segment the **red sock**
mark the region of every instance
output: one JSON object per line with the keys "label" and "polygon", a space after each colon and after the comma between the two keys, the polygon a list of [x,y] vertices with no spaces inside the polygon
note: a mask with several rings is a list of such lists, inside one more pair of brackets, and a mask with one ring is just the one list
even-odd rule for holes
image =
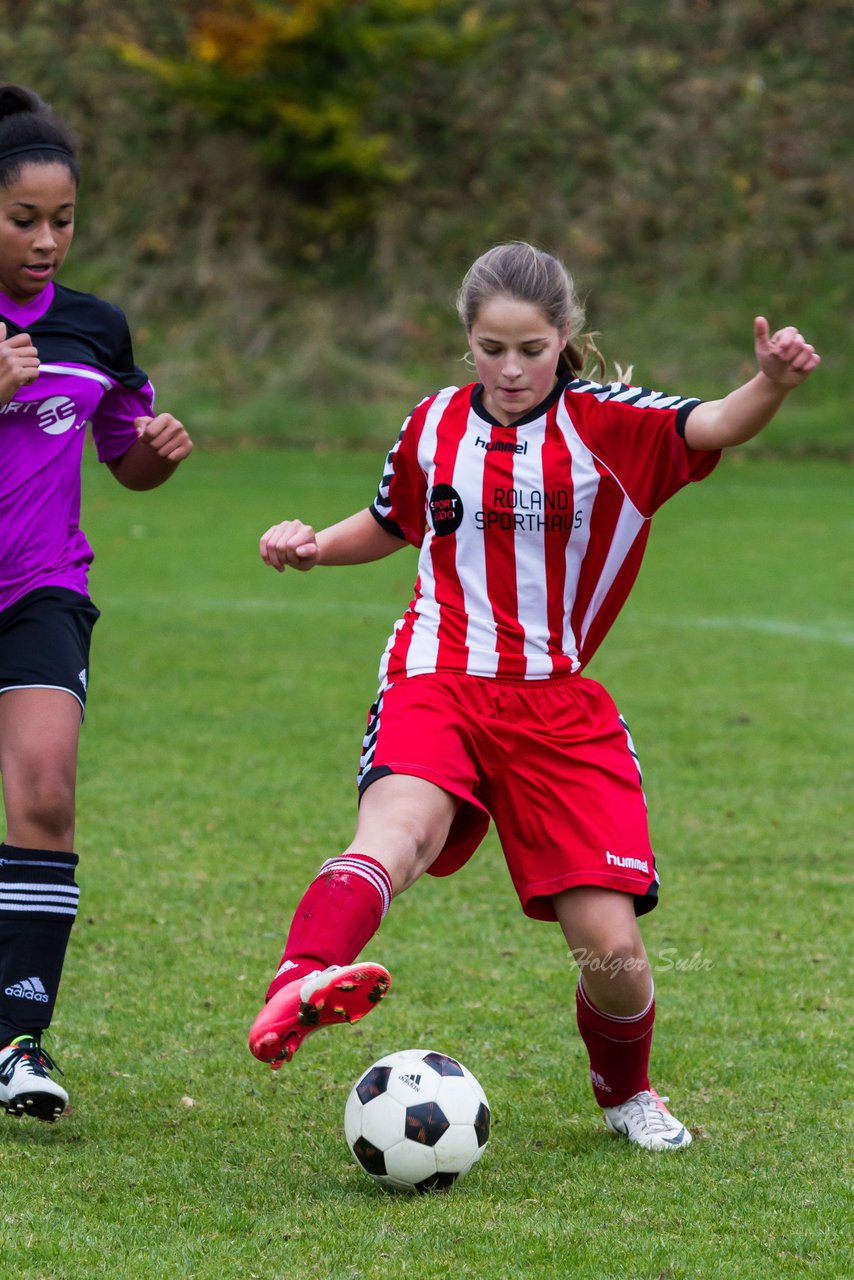
{"label": "red sock", "polygon": [[315,970],[352,963],[376,932],[391,903],[392,887],[387,871],[377,861],[364,855],[348,854],[326,861],[302,898],[294,915],[280,967],[267,992],[267,1000],[282,986]]}
{"label": "red sock", "polygon": [[654,996],[643,1013],[627,1018],[606,1014],[593,1005],[579,980],[576,997],[578,1026],[589,1056],[592,1087],[597,1103],[603,1107],[618,1105],[637,1093],[650,1088],[648,1069],[655,1014]]}

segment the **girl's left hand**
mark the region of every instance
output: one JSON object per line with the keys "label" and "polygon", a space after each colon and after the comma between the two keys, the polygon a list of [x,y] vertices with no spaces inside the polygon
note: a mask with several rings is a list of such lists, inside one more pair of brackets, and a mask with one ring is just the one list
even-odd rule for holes
{"label": "girl's left hand", "polygon": [[193,443],[182,423],[166,412],[153,417],[141,417],[136,419],[134,424],[139,440],[147,444],[162,458],[170,463],[177,464],[188,456],[193,448]]}
{"label": "girl's left hand", "polygon": [[754,319],[755,352],[760,371],[771,381],[787,389],[798,385],[820,364],[820,358],[814,349],[793,326],[786,327],[771,335],[766,317],[759,316]]}

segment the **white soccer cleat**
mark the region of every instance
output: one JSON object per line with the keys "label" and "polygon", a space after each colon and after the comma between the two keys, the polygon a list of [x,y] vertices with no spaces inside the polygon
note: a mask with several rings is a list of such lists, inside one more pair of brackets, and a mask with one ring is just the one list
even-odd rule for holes
{"label": "white soccer cleat", "polygon": [[36,1040],[30,1036],[22,1035],[0,1051],[0,1107],[14,1117],[30,1116],[49,1122],[56,1120],[63,1112],[68,1102],[68,1093],[48,1074],[52,1070],[59,1070],[56,1064]]}
{"label": "white soccer cleat", "polygon": [[620,1105],[604,1109],[604,1116],[607,1127],[615,1135],[622,1136],[646,1149],[658,1151],[682,1149],[690,1145],[692,1138],[687,1128],[670,1113],[665,1104],[669,1099],[661,1097],[653,1090],[641,1091]]}

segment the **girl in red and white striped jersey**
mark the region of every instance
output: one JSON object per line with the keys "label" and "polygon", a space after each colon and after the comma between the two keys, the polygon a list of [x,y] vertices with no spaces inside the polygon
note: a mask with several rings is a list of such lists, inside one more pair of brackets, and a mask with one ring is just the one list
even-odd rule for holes
{"label": "girl in red and white striped jersey", "polygon": [[523,242],[491,248],[468,271],[457,300],[479,381],[431,394],[412,411],[389,455],[373,505],[320,532],[298,520],[286,519],[266,531],[259,544],[263,561],[279,571],[375,561],[410,543],[420,549],[413,601],[394,628],[381,663],[379,695],[370,713],[359,772],[360,807],[355,837],[345,853],[326,862],[298,905],[281,964],[249,1036],[252,1053],[275,1066],[287,1061],[315,1026],[360,1018],[385,994],[391,978],[381,965],[355,962],[395,897],[423,874],[450,875],[471,857],[493,819],[523,911],[533,919],[558,921],[580,970],[576,1002],[579,1029],[588,1051],[594,1093],[610,1130],[657,1151],[688,1146],[690,1135],[650,1086],[648,1067],[654,1017],[653,980],[636,918],[656,906],[659,880],[650,843],[639,767],[629,732],[604,688],[581,673],[616,618],[637,575],[654,512],[684,485],[709,475],[725,447],[743,443],[764,428],[786,397],[820,362],[816,353],[793,326],[771,334],[765,318],[755,319],[756,376],[722,399],[708,402],[585,377],[587,359],[602,360],[582,331],[583,317],[570,277],[557,259]]}

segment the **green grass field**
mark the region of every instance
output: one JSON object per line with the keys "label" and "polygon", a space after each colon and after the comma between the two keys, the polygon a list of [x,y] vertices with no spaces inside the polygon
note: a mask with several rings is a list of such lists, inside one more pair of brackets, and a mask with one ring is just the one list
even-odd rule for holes
{"label": "green grass field", "polygon": [[[845,605],[844,560],[850,541],[850,470],[841,463],[727,460],[710,481],[678,496],[659,516],[636,593],[590,671],[607,683],[630,722],[641,755],[664,891],[662,905],[643,926],[659,992],[653,1080],[696,1135],[687,1152],[662,1157],[628,1148],[607,1135],[589,1089],[573,1006],[575,976],[556,929],[521,916],[492,833],[474,860],[450,881],[423,880],[394,907],[369,953],[391,968],[395,984],[386,1004],[362,1024],[313,1036],[291,1066],[274,1075],[249,1056],[244,1037],[279,955],[290,912],[319,864],[351,838],[358,749],[382,643],[407,600],[415,565],[409,550],[377,565],[279,577],[260,564],[256,538],[273,521],[295,513],[320,525],[372,499],[381,456],[293,451],[197,453],[172,483],[154,494],[129,495],[89,459],[85,471],[86,526],[98,550],[91,589],[104,614],[95,634],[91,696],[81,751],[78,843],[82,897],[57,1019],[46,1043],[64,1068],[73,1111],[55,1127],[7,1119],[1,1126],[0,1276],[44,1280],[433,1280],[582,1277],[586,1280],[734,1280],[849,1276],[844,1185],[845,981],[851,933],[843,902],[852,715],[850,677],[854,625]],[[493,1106],[493,1138],[479,1166],[447,1195],[387,1197],[354,1166],[342,1136],[343,1106],[354,1079],[379,1055],[417,1045],[456,1054],[480,1079]]]}

